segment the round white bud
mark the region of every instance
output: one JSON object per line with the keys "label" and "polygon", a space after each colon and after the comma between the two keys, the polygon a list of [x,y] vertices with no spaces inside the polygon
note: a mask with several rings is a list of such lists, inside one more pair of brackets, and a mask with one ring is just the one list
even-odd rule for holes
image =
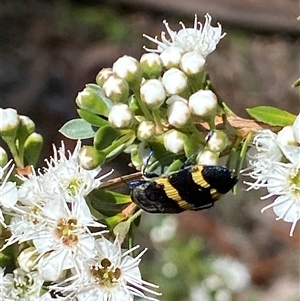
{"label": "round white bud", "polygon": [[140,66],[139,62],[134,58],[130,56],[124,55],[124,56],[118,59],[113,65],[112,69],[114,73],[115,74],[119,77],[124,79],[129,83],[130,83],[141,77],[141,73]]}
{"label": "round white bud", "polygon": [[116,128],[125,128],[129,127],[132,123],[134,118],[134,114],[130,108],[127,104],[117,104],[112,107],[112,108],[109,113],[108,118],[109,121],[112,126]]}
{"label": "round white bud", "polygon": [[199,73],[203,70],[205,62],[205,60],[202,55],[196,52],[186,52],[182,57],[180,63],[180,68],[188,75],[194,75]]}
{"label": "round white bud", "polygon": [[113,72],[111,68],[104,68],[100,70],[96,77],[96,83],[101,87],[102,87],[104,83],[109,77],[113,75]]}
{"label": "round white bud", "polygon": [[163,85],[161,81],[157,79],[149,79],[151,80],[147,80],[141,85],[140,90],[141,100],[146,103],[149,108],[154,109],[158,109],[164,102],[166,97],[166,93]]}
{"label": "round white bud", "polygon": [[120,102],[125,101],[128,99],[129,91],[129,87],[127,82],[123,79],[119,77],[115,76],[110,76],[105,82],[103,85],[103,89],[105,93],[105,95],[113,101],[116,102]]}
{"label": "round white bud", "polygon": [[180,127],[184,125],[188,121],[191,114],[190,109],[189,109],[187,100],[177,95],[172,95],[166,102],[168,105],[167,114],[168,122],[175,127]]}
{"label": "round white bud", "polygon": [[163,65],[160,56],[156,53],[146,53],[142,55],[140,59],[140,66],[143,73],[144,77],[149,79],[151,78],[155,78],[159,77],[161,72],[163,68]]}
{"label": "round white bud", "polygon": [[164,134],[164,145],[166,149],[167,150],[171,152],[176,154],[180,152],[184,149],[184,143],[186,139],[186,135],[185,135],[182,133],[173,129],[168,131]]}
{"label": "round white bud", "polygon": [[171,68],[165,72],[162,78],[162,81],[166,91],[169,95],[179,94],[183,92],[186,89],[187,85],[187,77],[184,72],[176,68]]}
{"label": "round white bud", "polygon": [[162,61],[164,66],[168,69],[172,68],[173,67],[178,67],[182,56],[184,54],[184,50],[182,48],[174,46],[170,46],[172,47],[167,47],[160,55],[160,57]]}
{"label": "round white bud", "polygon": [[149,139],[155,135],[155,123],[151,121],[141,121],[139,125],[137,131],[137,138],[141,141],[145,141]]}
{"label": "round white bud", "polygon": [[227,135],[223,132],[219,130],[214,130],[213,134],[210,137],[207,143],[207,147],[212,151],[217,153],[223,151],[226,147],[228,144],[228,140]]}
{"label": "round white bud", "polygon": [[195,115],[203,117],[209,117],[214,116],[216,115],[217,107],[217,98],[215,94],[210,90],[200,90],[190,96],[189,99],[189,106],[191,110],[191,112]]}
{"label": "round white bud", "polygon": [[5,136],[9,136],[13,138],[14,138],[20,122],[20,120],[16,110],[11,108],[8,108],[4,109],[0,108],[0,135]]}
{"label": "round white bud", "polygon": [[218,165],[218,160],[219,156],[218,153],[216,153],[208,149],[204,149],[197,155],[196,159],[197,165]]}

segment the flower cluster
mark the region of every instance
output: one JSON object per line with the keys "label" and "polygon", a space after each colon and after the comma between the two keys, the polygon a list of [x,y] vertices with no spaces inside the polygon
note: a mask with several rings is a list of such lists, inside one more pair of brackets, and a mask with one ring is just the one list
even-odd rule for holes
{"label": "flower cluster", "polygon": [[[196,127],[197,122],[208,122],[210,130],[214,128],[214,120],[217,113],[218,103],[217,96],[210,88],[204,67],[207,55],[214,51],[219,41],[223,36],[220,23],[217,27],[211,26],[211,17],[207,13],[204,26],[198,21],[195,15],[194,28],[187,28],[181,23],[182,29],[177,33],[169,28],[168,23],[164,22],[169,36],[168,40],[164,31],[161,36],[161,41],[144,35],[148,39],[158,45],[156,50],[145,48],[149,52],[142,55],[139,61],[129,56],[124,56],[118,59],[111,68],[105,68],[100,71],[96,78],[97,85],[91,84],[78,94],[76,102],[80,109],[82,118],[95,125],[96,117],[100,124],[98,115],[107,116],[106,131],[101,129],[95,134],[94,147],[103,154],[110,157],[126,149],[131,153],[133,163],[139,169],[145,160],[140,156],[144,149],[153,148],[153,144],[158,143],[162,144],[167,152],[175,154],[185,153],[186,157],[190,157],[191,149],[199,151],[205,143],[204,137]],[[106,142],[105,147],[97,141],[96,136],[103,137],[110,127],[116,139]],[[219,154],[219,150],[211,154],[203,155],[199,162],[216,163]],[[90,115],[84,114],[83,110],[88,111]],[[226,134],[222,143],[226,144]],[[90,113],[95,114],[92,121]],[[110,143],[110,147],[106,146]]]}
{"label": "flower cluster", "polygon": [[[78,141],[73,153],[66,150],[63,142],[59,149],[54,148],[54,155],[49,160],[45,160],[46,167],[36,172],[33,168],[25,175],[17,175],[21,183],[19,186],[7,180],[12,171],[13,166],[9,170],[1,184],[1,203],[4,208],[1,221],[11,232],[1,250],[6,251],[8,247],[14,244],[23,244],[17,259],[20,268],[14,270],[13,274],[2,275],[1,289],[4,297],[14,300],[52,300],[49,290],[45,296],[46,287],[42,286],[49,281],[58,283],[50,288],[66,300],[99,300],[117,300],[120,296],[121,300],[133,300],[134,295],[141,296],[152,301],[156,299],[145,296],[142,291],[159,294],[150,289],[156,286],[142,280],[138,265],[145,250],[138,256],[133,258],[128,255],[132,250],[122,253],[121,247],[117,237],[114,243],[103,237],[104,231],[104,225],[95,220],[85,198],[89,193],[100,185],[102,179],[108,175],[99,176],[100,167],[93,170],[85,170],[78,163],[78,155],[82,144]],[[3,169],[2,174],[8,167],[8,163]],[[144,287],[145,284],[151,288]]]}
{"label": "flower cluster", "polygon": [[256,134],[253,140],[253,145],[248,154],[250,167],[245,170],[250,170],[248,175],[256,181],[252,182],[244,182],[249,185],[248,190],[253,189],[258,189],[262,187],[268,188],[268,194],[261,199],[266,199],[272,197],[276,199],[271,204],[263,208],[262,212],[269,208],[273,208],[274,213],[277,215],[277,220],[283,219],[286,222],[293,223],[289,234],[292,236],[297,222],[300,218],[300,113],[292,125],[283,127],[283,129],[276,134],[270,130],[264,130]]}

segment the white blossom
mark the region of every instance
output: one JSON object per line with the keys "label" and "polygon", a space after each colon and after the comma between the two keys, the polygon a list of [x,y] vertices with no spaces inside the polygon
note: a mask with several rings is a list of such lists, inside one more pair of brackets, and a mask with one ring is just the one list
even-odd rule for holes
{"label": "white blossom", "polygon": [[[9,161],[4,167],[0,167],[0,224],[2,224],[5,228],[6,226],[2,210],[7,211],[9,211],[8,208],[13,208],[16,203],[18,199],[18,191],[15,182],[8,181],[9,178],[14,168],[14,165],[10,165],[12,161]],[[10,167],[8,171],[6,170]]]}
{"label": "white blossom", "polygon": [[164,73],[162,78],[162,82],[168,95],[173,95],[182,93],[187,87],[188,81],[186,74],[180,70],[176,68],[171,68]]}
{"label": "white blossom", "polygon": [[17,268],[12,273],[8,273],[4,275],[0,283],[1,291],[0,289],[2,300],[11,301],[36,301],[39,297],[42,290],[42,286],[44,281],[42,277],[36,271],[30,272],[26,272],[19,268]]}
{"label": "white blossom", "polygon": [[144,141],[149,139],[153,137],[155,134],[155,123],[151,121],[150,121],[145,120],[140,122],[137,131],[137,137],[140,141]]}
{"label": "white blossom", "polygon": [[122,78],[116,75],[112,75],[105,81],[103,85],[103,89],[105,93],[105,95],[113,101],[116,102],[122,102],[127,100],[129,93],[129,87],[127,81]]}
{"label": "white blossom", "polygon": [[200,54],[205,58],[209,54],[214,51],[221,38],[225,37],[225,33],[222,34],[222,28],[220,24],[216,27],[211,26],[211,22],[212,18],[209,14],[205,14],[205,22],[204,27],[197,19],[197,15],[195,15],[194,24],[194,28],[186,28],[184,24],[180,22],[182,29],[178,32],[171,30],[171,29],[166,21],[163,22],[166,28],[169,38],[166,37],[166,33],[163,31],[161,34],[161,41],[159,41],[157,37],[153,38],[147,35],[144,35],[147,39],[157,44],[157,49],[149,49],[144,47],[146,51],[161,53],[165,49],[169,47],[174,46],[178,47],[184,50],[184,52],[190,51],[194,51]]}
{"label": "white blossom", "polygon": [[142,255],[145,253],[146,249],[134,258],[127,255],[138,248],[137,246],[122,253],[120,244],[117,238],[113,243],[103,237],[96,240],[95,248],[96,252],[95,256],[81,262],[81,266],[79,271],[75,275],[70,277],[72,283],[66,286],[58,284],[53,286],[54,289],[59,290],[71,296],[76,296],[78,301],[133,301],[134,296],[156,301],[158,299],[144,295],[144,292],[156,295],[161,295],[152,289],[157,288],[157,286],[151,283],[142,280],[139,265]]}
{"label": "white blossom", "polygon": [[112,69],[114,73],[115,74],[119,77],[127,81],[127,82],[131,82],[140,77],[141,72],[140,71],[140,65],[138,61],[134,58],[130,56],[124,55],[124,56],[119,58],[113,65]]}

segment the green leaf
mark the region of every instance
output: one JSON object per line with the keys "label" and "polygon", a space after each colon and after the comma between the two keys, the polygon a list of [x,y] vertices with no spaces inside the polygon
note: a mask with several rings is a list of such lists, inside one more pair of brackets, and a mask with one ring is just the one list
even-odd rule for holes
{"label": "green leaf", "polygon": [[103,150],[111,145],[117,138],[121,136],[121,132],[115,129],[109,125],[99,128],[94,137],[94,147],[98,150]]}
{"label": "green leaf", "polygon": [[77,111],[80,117],[85,120],[89,123],[95,126],[100,127],[104,126],[109,124],[109,122],[103,118],[99,117],[101,116],[95,115],[95,114],[83,109],[78,109]]}
{"label": "green leaf", "polygon": [[66,137],[72,139],[86,139],[94,137],[95,133],[94,129],[93,129],[91,124],[86,121],[82,119],[74,119],[67,122],[60,128],[59,132],[61,133]]}
{"label": "green leaf", "polygon": [[294,87],[295,88],[300,86],[300,78],[299,78],[293,83],[292,87]]}
{"label": "green leaf", "polygon": [[121,212],[124,208],[124,207],[132,202],[130,197],[131,196],[104,189],[96,189],[91,192],[87,197],[88,200],[91,204],[94,209],[98,211],[107,216],[111,216]]}
{"label": "green leaf", "polygon": [[249,115],[258,121],[274,126],[283,126],[292,125],[296,118],[296,116],[288,112],[274,107],[268,106],[260,106],[258,107],[250,108],[246,109]]}

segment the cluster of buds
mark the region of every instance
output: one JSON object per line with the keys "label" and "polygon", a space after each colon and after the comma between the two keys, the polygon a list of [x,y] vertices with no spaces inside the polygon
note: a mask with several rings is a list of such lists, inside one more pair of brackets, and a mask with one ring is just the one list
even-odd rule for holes
{"label": "cluster of buds", "polygon": [[[124,150],[130,151],[132,156],[132,162],[138,162],[135,167],[141,167],[144,158],[133,158],[137,154],[141,154],[141,148],[152,146],[153,142],[164,145],[165,151],[175,154],[184,154],[188,157],[194,151],[199,151],[205,144],[205,137],[198,129],[196,124],[200,122],[207,122],[209,129],[214,129],[214,122],[218,107],[218,98],[211,89],[204,67],[206,56],[214,50],[220,39],[224,36],[220,24],[216,27],[211,26],[211,17],[207,14],[204,26],[195,18],[194,28],[187,28],[181,23],[182,28],[178,33],[171,30],[165,21],[165,26],[171,39],[167,40],[163,31],[161,41],[145,35],[145,37],[157,44],[157,49],[144,48],[150,52],[143,54],[139,60],[129,56],[124,56],[118,59],[111,68],[103,68],[96,77],[96,84],[90,84],[77,96],[76,103],[80,107],[81,117],[93,125],[97,125],[94,121],[96,117],[107,117],[109,123],[105,123],[106,131],[100,128],[94,138],[94,146],[103,156],[110,157]],[[218,155],[226,146],[227,136],[221,132],[215,135],[217,140],[223,139],[220,146],[207,147],[217,158],[211,159],[212,155],[203,153],[199,161],[203,163],[206,157],[210,159],[206,163],[216,162]],[[110,132],[115,132],[113,141],[108,139],[106,143],[97,143],[98,138],[105,136]],[[90,113],[97,115],[91,118]],[[88,111],[88,116],[83,111]]]}
{"label": "cluster of buds", "polygon": [[[4,109],[0,108],[0,136],[7,144],[12,154],[17,165],[17,167],[22,168],[27,165],[34,165],[37,163],[43,143],[43,137],[39,134],[35,132],[35,125],[33,121],[28,117],[23,115],[19,115],[15,109],[9,108]],[[8,157],[4,149],[1,149],[1,159],[0,166],[2,167],[7,163]]]}

